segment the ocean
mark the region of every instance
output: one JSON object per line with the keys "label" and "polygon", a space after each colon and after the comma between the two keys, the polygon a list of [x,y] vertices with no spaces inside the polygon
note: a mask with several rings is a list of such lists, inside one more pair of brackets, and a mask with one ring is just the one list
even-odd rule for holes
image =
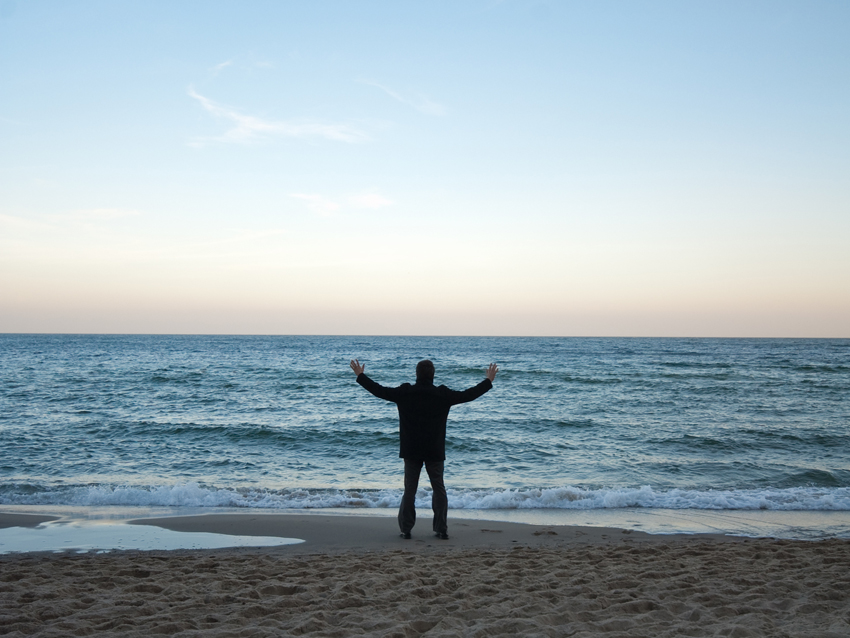
{"label": "ocean", "polygon": [[[67,508],[168,508],[172,511],[244,509],[362,511],[392,514],[400,501],[402,478],[396,406],[377,399],[357,385],[348,360],[358,357],[373,380],[391,386],[413,380],[416,361],[429,357],[437,367],[436,382],[460,390],[480,382],[490,361],[501,367],[492,390],[476,401],[452,408],[448,430],[446,476],[451,516],[512,516],[517,520],[562,521],[649,519],[663,511],[667,520],[785,520],[801,537],[850,536],[850,339],[527,338],[467,337],[31,335],[0,334],[0,507],[31,511]],[[431,491],[423,476],[419,507],[429,507]],[[688,528],[673,522],[668,532]],[[750,526],[762,534],[770,525]]]}

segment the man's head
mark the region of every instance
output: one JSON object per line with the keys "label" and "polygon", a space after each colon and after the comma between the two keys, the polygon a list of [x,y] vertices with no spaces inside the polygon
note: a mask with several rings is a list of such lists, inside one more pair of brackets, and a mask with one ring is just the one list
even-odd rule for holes
{"label": "man's head", "polygon": [[416,367],[416,376],[417,382],[422,382],[433,383],[435,368],[433,362],[427,359],[419,362]]}

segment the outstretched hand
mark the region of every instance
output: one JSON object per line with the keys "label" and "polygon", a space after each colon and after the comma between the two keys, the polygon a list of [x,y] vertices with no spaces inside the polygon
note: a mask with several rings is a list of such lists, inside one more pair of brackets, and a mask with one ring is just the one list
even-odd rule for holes
{"label": "outstretched hand", "polygon": [[354,373],[358,375],[365,371],[365,364],[361,365],[359,360],[355,359],[350,361],[350,366]]}
{"label": "outstretched hand", "polygon": [[493,382],[499,369],[496,364],[491,363],[488,368],[486,372],[486,378]]}

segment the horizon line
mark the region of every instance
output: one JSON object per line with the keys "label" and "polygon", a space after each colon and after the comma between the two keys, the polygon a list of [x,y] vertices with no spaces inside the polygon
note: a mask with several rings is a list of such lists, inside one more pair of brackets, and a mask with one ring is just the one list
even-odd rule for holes
{"label": "horizon line", "polygon": [[526,339],[669,339],[742,340],[850,340],[850,337],[797,336],[706,336],[638,335],[534,335],[511,334],[499,335],[462,334],[381,334],[303,333],[228,333],[156,332],[10,332],[0,331],[0,336],[99,336],[180,337],[318,337],[327,338],[331,337],[350,338],[393,338],[397,337],[420,338],[437,338]]}

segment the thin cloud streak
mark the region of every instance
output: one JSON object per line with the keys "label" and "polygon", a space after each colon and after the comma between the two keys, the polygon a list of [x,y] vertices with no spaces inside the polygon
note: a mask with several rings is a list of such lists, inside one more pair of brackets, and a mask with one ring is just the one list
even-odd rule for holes
{"label": "thin cloud streak", "polygon": [[412,107],[421,112],[428,115],[442,116],[446,114],[446,110],[444,106],[429,99],[429,98],[419,95],[415,97],[407,97],[396,91],[386,86],[376,82],[368,80],[359,80],[361,83],[378,88],[397,101]]}
{"label": "thin cloud streak", "polygon": [[0,214],[0,225],[17,230],[36,231],[54,231],[60,229],[67,230],[69,225],[90,224],[97,222],[104,222],[139,215],[139,211],[115,208],[97,208],[95,209],[79,209],[68,212],[43,216],[47,221],[41,221],[12,215]]}
{"label": "thin cloud streak", "polygon": [[321,216],[329,216],[340,208],[340,205],[317,194],[313,194],[293,193],[288,196],[305,201],[310,209]]}
{"label": "thin cloud streak", "polygon": [[211,71],[214,77],[218,75],[222,70],[228,67],[233,65],[233,60],[228,60],[218,64],[212,67]]}
{"label": "thin cloud streak", "polygon": [[55,230],[55,226],[38,221],[12,215],[8,215],[0,213],[0,225],[4,225],[13,229],[17,230],[34,231]]}
{"label": "thin cloud streak", "polygon": [[298,138],[318,137],[334,141],[353,143],[365,141],[369,138],[365,133],[347,124],[324,123],[309,120],[289,121],[274,121],[248,115],[244,115],[231,108],[220,105],[196,92],[193,88],[189,86],[188,95],[199,101],[202,107],[216,118],[230,121],[234,126],[221,136],[213,138],[204,138],[208,141],[213,141],[246,144],[262,139],[276,136]]}
{"label": "thin cloud streak", "polygon": [[240,69],[249,72],[255,69],[270,69],[274,68],[274,64],[267,60],[250,60],[246,62],[241,62],[236,58],[232,58],[208,68],[212,78],[216,77],[227,68]]}
{"label": "thin cloud streak", "polygon": [[96,208],[92,209],[81,209],[62,214],[52,216],[52,218],[59,220],[86,221],[103,221],[129,217],[139,215],[139,211],[117,208]]}
{"label": "thin cloud streak", "polygon": [[[293,193],[288,196],[304,201],[310,209],[321,216],[327,217],[344,207],[340,203],[318,194],[298,193]],[[395,202],[377,193],[370,192],[348,196],[345,200],[348,208],[367,209],[371,209],[375,210],[393,205]]]}
{"label": "thin cloud streak", "polygon": [[376,209],[382,208],[394,204],[393,201],[376,193],[366,193],[350,196],[348,199],[349,204],[357,208]]}

